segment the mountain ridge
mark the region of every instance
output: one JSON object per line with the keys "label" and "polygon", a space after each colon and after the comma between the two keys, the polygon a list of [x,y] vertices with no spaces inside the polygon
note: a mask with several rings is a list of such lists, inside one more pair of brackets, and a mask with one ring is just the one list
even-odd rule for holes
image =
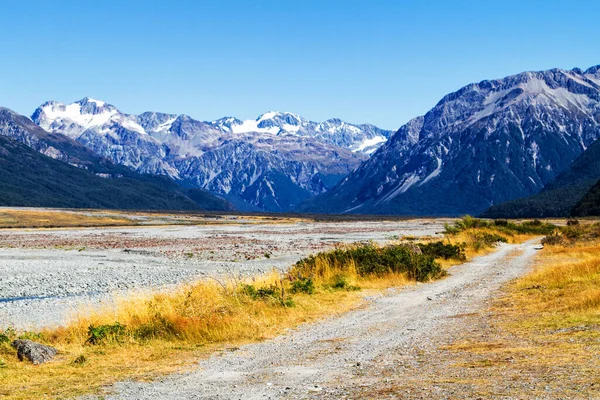
{"label": "mountain ridge", "polygon": [[[89,98],[68,105],[52,101],[46,102],[32,114],[32,120],[43,128],[69,136],[99,155],[143,173],[166,175],[187,186],[205,189],[222,196],[248,203],[248,207],[266,211],[290,211],[300,202],[325,191],[366,159],[371,148],[381,143],[390,132],[367,125],[352,125],[339,120],[331,120],[324,123],[313,123],[292,113],[264,113],[252,124],[233,118],[227,118],[211,122],[199,121],[185,115],[150,112],[134,115],[124,114],[110,104]],[[294,196],[287,196],[290,189]]]}
{"label": "mountain ridge", "polygon": [[207,193],[197,190],[193,191],[180,187],[166,177],[142,175],[101,157],[72,139],[57,133],[48,133],[29,119],[7,108],[0,107],[0,136],[2,148],[0,159],[3,174],[0,174],[2,205],[21,206],[45,206],[66,207],[142,209],[232,210],[231,206],[225,201]]}
{"label": "mountain ridge", "polygon": [[513,200],[491,207],[482,213],[481,217],[496,218],[534,218],[557,217],[568,217],[573,209],[581,202],[584,197],[600,179],[600,140],[596,140],[563,171],[553,180],[548,183],[540,192],[528,197]]}
{"label": "mountain ridge", "polygon": [[423,215],[442,215],[479,214],[491,205],[536,193],[559,174],[600,135],[600,68],[596,66],[583,71],[579,69],[526,72],[504,78],[473,83],[445,96],[425,115],[412,120],[403,126],[363,164],[331,190],[301,205],[302,210],[312,212],[339,212]]}

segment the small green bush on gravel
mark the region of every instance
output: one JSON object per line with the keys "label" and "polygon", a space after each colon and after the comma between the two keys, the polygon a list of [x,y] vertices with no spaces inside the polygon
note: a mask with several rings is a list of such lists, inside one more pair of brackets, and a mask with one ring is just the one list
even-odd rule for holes
{"label": "small green bush on gravel", "polygon": [[438,263],[436,263],[433,256],[424,254],[417,254],[406,246],[400,245],[391,245],[383,247],[379,247],[372,244],[366,244],[319,253],[301,260],[296,263],[292,270],[292,274],[304,277],[323,276],[324,265],[335,270],[346,271],[351,267],[355,268],[357,274],[361,276],[374,275],[383,275],[389,273],[406,273],[409,279],[420,281],[425,281],[437,278],[445,274],[445,272]]}
{"label": "small green bush on gravel", "polygon": [[508,242],[507,238],[498,234],[485,232],[476,232],[471,235],[472,242],[471,245],[475,250],[479,250],[491,247],[495,245],[500,242],[504,243]]}
{"label": "small green bush on gravel", "polygon": [[258,288],[253,285],[245,284],[241,284],[241,292],[250,298],[254,300],[274,301],[285,307],[290,307],[294,306],[293,300],[286,295],[286,289],[282,286],[271,285],[267,287],[258,287]]}
{"label": "small green bush on gravel", "polygon": [[323,285],[326,288],[335,290],[358,291],[362,289],[358,286],[354,285],[350,285],[348,277],[341,275],[337,275],[333,277],[333,278],[330,284]]}
{"label": "small green bush on gravel", "polygon": [[446,260],[453,259],[462,261],[466,260],[464,245],[459,245],[447,244],[442,241],[435,241],[437,242],[425,243],[418,243],[417,245],[421,250],[423,254],[431,256],[435,258],[442,258]]}

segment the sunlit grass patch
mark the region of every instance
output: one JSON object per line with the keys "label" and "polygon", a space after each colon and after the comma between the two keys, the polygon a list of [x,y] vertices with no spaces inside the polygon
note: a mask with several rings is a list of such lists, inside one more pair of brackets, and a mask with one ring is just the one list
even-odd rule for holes
{"label": "sunlit grass patch", "polygon": [[135,224],[133,220],[122,216],[111,216],[96,212],[76,212],[57,210],[39,210],[17,209],[5,209],[0,212],[0,228],[42,228],[65,227],[85,227],[108,226],[123,226]]}
{"label": "sunlit grass patch", "polygon": [[569,397],[576,393],[583,398],[597,397],[596,385],[600,384],[597,371],[600,366],[600,298],[600,241],[597,237],[598,225],[591,223],[571,223],[548,234],[561,238],[539,251],[532,271],[509,285],[502,298],[496,301],[491,309],[491,316],[486,320],[484,331],[469,335],[443,349],[450,352],[456,368],[467,368],[470,376],[478,378],[477,386],[493,393],[498,380],[508,377],[530,377],[529,392],[514,392],[516,398],[525,395],[556,393],[556,397]]}

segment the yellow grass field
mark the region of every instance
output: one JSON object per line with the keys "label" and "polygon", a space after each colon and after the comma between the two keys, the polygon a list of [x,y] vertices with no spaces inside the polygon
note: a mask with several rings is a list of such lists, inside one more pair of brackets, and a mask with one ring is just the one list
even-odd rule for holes
{"label": "yellow grass field", "polygon": [[511,396],[534,398],[547,396],[551,393],[564,398],[600,398],[600,293],[600,240],[592,238],[581,240],[567,241],[557,245],[547,245],[539,254],[532,272],[517,280],[508,287],[501,298],[494,303],[489,316],[480,318],[483,329],[477,336],[468,336],[446,348],[450,353],[446,356],[455,360],[455,367],[469,370],[468,382],[483,396],[497,395],[498,382],[518,381]]}

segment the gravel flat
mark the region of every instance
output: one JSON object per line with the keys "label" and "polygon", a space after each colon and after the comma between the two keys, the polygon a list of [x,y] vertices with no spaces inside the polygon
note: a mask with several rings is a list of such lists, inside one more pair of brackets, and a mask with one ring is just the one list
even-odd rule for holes
{"label": "gravel flat", "polygon": [[446,329],[451,329],[455,332],[469,329],[468,321],[459,317],[479,310],[501,285],[527,271],[530,267],[535,254],[535,240],[519,245],[503,244],[495,252],[451,269],[451,276],[439,281],[408,287],[371,300],[371,304],[363,309],[309,326],[304,326],[289,334],[264,342],[245,346],[234,352],[214,356],[199,363],[197,370],[185,374],[173,375],[151,383],[122,382],[115,385],[112,399],[226,399],[329,398],[353,397],[355,382],[370,381],[374,386],[380,378],[377,366],[395,362],[400,354],[411,353],[416,348],[431,343],[439,345]]}
{"label": "gravel flat", "polygon": [[303,256],[331,248],[338,244],[369,241],[384,243],[396,237],[434,235],[443,230],[443,220],[414,220],[408,221],[314,222],[309,221],[228,223],[208,221],[206,225],[69,229],[0,229],[0,328],[33,329],[65,323],[76,310],[110,303],[115,294],[122,295],[132,291],[161,288],[197,280],[207,276],[232,271],[250,275],[267,271],[273,268],[286,269]]}

